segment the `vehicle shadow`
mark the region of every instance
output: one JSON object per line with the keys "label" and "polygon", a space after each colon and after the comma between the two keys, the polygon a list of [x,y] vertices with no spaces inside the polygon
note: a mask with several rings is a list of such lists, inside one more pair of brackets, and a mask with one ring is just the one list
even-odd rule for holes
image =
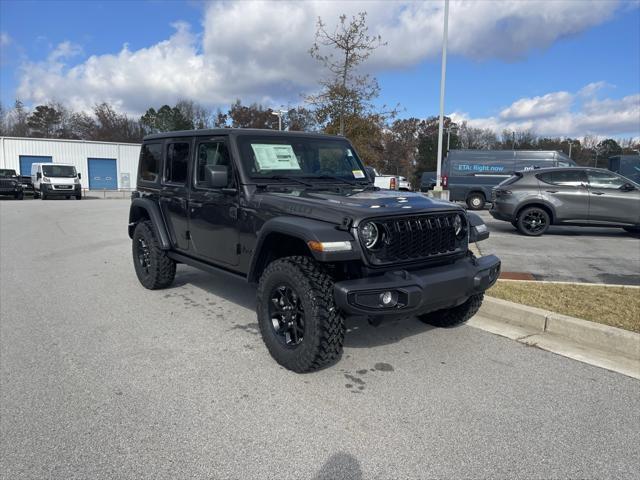
{"label": "vehicle shadow", "polygon": [[362,480],[364,477],[358,459],[352,455],[344,452],[340,452],[332,455],[322,466],[318,472],[313,478],[313,480],[332,480],[336,479],[355,480]]}
{"label": "vehicle shadow", "polygon": [[[414,317],[408,317],[398,320],[384,322],[379,326],[371,326],[365,317],[353,317],[348,319],[346,323],[347,333],[345,339],[344,346],[350,348],[367,348],[392,344],[400,341],[405,338],[424,333],[435,328],[421,322]],[[213,274],[202,272],[194,268],[186,266],[179,266],[173,288],[192,285],[209,293],[255,312],[256,306],[256,287],[237,277],[223,273]]]}

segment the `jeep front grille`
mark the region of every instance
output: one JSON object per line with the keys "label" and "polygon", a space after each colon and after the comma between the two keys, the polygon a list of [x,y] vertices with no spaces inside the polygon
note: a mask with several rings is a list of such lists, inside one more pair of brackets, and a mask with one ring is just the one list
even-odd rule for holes
{"label": "jeep front grille", "polygon": [[453,254],[466,249],[466,235],[461,239],[456,238],[453,223],[456,213],[447,213],[418,215],[379,219],[370,219],[379,226],[383,239],[379,248],[372,250],[364,250],[373,264],[386,264],[396,262],[418,261]]}

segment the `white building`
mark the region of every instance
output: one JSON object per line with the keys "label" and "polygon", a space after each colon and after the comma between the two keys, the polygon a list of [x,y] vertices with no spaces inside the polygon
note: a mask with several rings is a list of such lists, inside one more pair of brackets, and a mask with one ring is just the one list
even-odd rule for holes
{"label": "white building", "polygon": [[46,162],[72,164],[82,176],[81,181],[83,189],[100,190],[128,190],[136,187],[136,175],[140,150],[140,144],[119,143],[76,140],[7,137],[0,137],[0,168],[13,169],[23,175],[31,175],[31,163]]}

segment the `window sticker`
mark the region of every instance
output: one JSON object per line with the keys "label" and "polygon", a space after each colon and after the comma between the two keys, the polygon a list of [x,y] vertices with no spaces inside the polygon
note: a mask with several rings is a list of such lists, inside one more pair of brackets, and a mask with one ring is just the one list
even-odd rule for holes
{"label": "window sticker", "polygon": [[257,144],[251,144],[257,163],[258,171],[267,170],[302,170],[291,145]]}
{"label": "window sticker", "polygon": [[355,179],[356,178],[365,178],[365,175],[362,170],[353,170],[352,173]]}

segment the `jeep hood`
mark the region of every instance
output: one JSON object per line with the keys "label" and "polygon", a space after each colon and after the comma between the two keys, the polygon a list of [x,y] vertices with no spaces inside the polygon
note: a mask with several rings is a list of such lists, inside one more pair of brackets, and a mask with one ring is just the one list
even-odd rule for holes
{"label": "jeep hood", "polygon": [[344,217],[351,217],[356,225],[362,219],[382,216],[415,214],[439,211],[464,210],[451,202],[432,199],[423,195],[409,192],[401,192],[389,190],[368,191],[345,189],[339,192],[333,191],[306,189],[293,189],[280,192],[269,191],[257,193],[254,198],[258,203],[257,207],[270,210],[275,213],[287,215],[300,216],[340,224]]}

